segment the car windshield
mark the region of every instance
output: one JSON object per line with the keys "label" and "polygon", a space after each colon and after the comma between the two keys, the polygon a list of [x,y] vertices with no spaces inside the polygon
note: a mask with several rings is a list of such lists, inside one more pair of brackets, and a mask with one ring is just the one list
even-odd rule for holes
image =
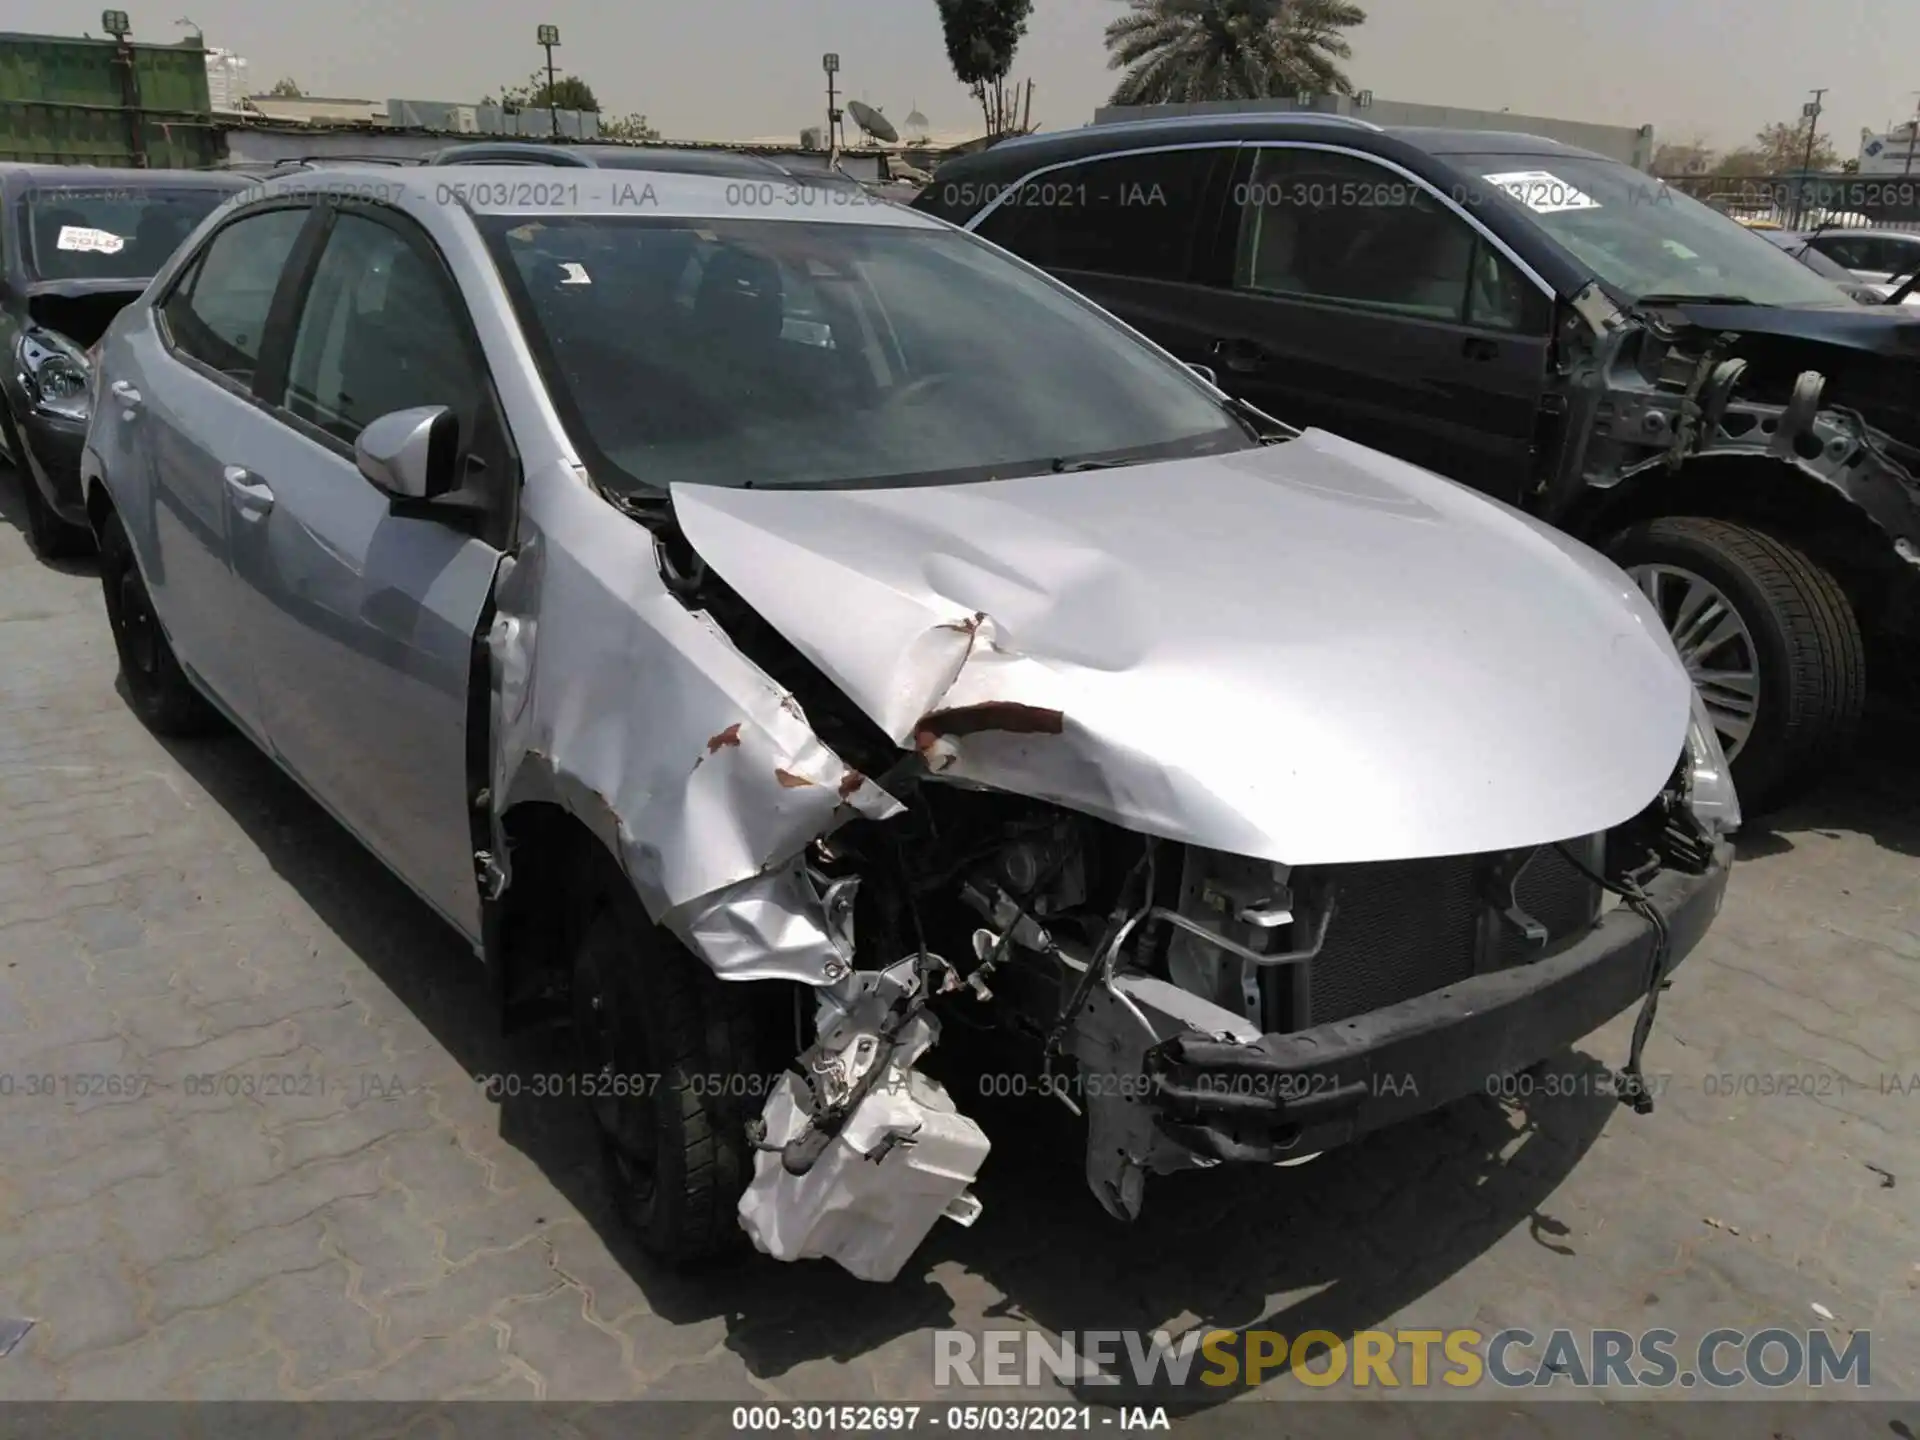
{"label": "car windshield", "polygon": [[232,192],[224,188],[182,186],[154,188],[76,186],[34,190],[24,198],[33,274],[42,280],[147,280],[159,271],[185,237]]}
{"label": "car windshield", "polygon": [[1741,224],[1647,174],[1615,161],[1572,155],[1478,155],[1459,159],[1532,212],[1536,223],[1606,284],[1634,299],[1653,296],[1739,299],[1763,306],[1853,305],[1851,299],[1834,285]]}
{"label": "car windshield", "polygon": [[1147,347],[1073,294],[956,231],[852,223],[550,215],[540,217],[482,216],[480,220],[548,387],[597,477],[615,489],[660,490],[675,482],[766,488],[944,483],[1035,473],[1079,463],[1114,463],[1235,450],[1257,443],[1195,376]]}

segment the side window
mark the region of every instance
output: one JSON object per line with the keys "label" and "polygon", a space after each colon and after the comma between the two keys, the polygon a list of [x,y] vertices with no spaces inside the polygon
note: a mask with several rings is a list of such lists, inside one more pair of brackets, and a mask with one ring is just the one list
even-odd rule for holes
{"label": "side window", "polygon": [[484,383],[473,362],[457,295],[424,250],[396,228],[350,211],[337,217],[322,254],[294,337],[283,406],[289,412],[350,446],[367,423],[391,411],[429,405],[447,405],[460,416],[462,441],[470,441]]}
{"label": "side window", "polygon": [[[1501,274],[1505,259],[1481,248],[1475,230],[1428,191],[1397,173],[1352,155],[1264,146],[1256,151],[1248,182],[1236,187],[1241,213],[1235,272],[1235,288],[1365,306],[1433,320],[1460,321],[1468,316],[1470,288],[1481,324],[1498,324],[1516,296],[1501,300],[1502,288],[1521,277]],[[1517,310],[1508,325],[1520,323]]]}
{"label": "side window", "polygon": [[1920,242],[1891,239],[1883,239],[1878,243],[1884,247],[1884,264],[1879,264],[1880,257],[1876,256],[1876,268],[1884,269],[1898,277],[1903,277],[1912,273],[1915,267],[1920,265]]}
{"label": "side window", "polygon": [[977,233],[1041,267],[1147,279],[1184,280],[1190,277],[1194,242],[1208,180],[1221,148],[1164,151],[1089,161],[1036,176],[1007,193]]}
{"label": "side window", "polygon": [[217,232],[160,308],[169,335],[177,350],[249,387],[253,382],[272,301],[283,270],[310,211],[299,207],[267,211],[238,219]]}
{"label": "side window", "polygon": [[1897,244],[1878,237],[1862,237],[1851,242],[1857,261],[1858,268],[1870,271],[1892,271],[1897,267],[1899,260]]}
{"label": "side window", "polygon": [[1517,332],[1543,331],[1548,324],[1547,308],[1539,290],[1502,254],[1482,237],[1476,237],[1465,318],[1467,324],[1481,328]]}

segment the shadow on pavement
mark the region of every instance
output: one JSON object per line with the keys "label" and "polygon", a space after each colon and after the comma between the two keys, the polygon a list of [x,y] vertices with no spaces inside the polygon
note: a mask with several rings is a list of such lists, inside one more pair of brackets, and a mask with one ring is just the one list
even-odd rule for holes
{"label": "shadow on pavement", "polygon": [[1920,748],[1913,743],[1920,730],[1920,702],[1906,694],[1876,696],[1870,705],[1858,744],[1832,778],[1813,793],[1775,813],[1754,818],[1743,830],[1737,846],[1741,860],[1786,853],[1794,849],[1793,832],[1856,833],[1869,837],[1882,848],[1906,856],[1920,856]]}
{"label": "shadow on pavement", "polygon": [[[825,1261],[786,1266],[752,1256],[695,1274],[670,1273],[643,1256],[616,1218],[600,1180],[597,1140],[585,1113],[541,1099],[501,1101],[501,1138],[526,1154],[596,1229],[662,1318],[676,1323],[725,1317],[730,1346],[755,1374],[774,1378],[810,1360],[851,1361],[902,1335],[957,1323],[947,1279],[983,1298],[960,1300],[967,1313],[1049,1330],[1184,1328],[1202,1316],[1210,1326],[1352,1333],[1399,1312],[1518,1226],[1558,1252],[1567,1227],[1549,1213],[1550,1196],[1597,1138],[1615,1107],[1600,1084],[1572,1084],[1570,1098],[1531,1097],[1522,1111],[1480,1097],[1295,1168],[1225,1169],[1152,1181],[1141,1223],[1127,1228],[1108,1218],[1084,1185],[1078,1123],[1055,1100],[985,1098],[977,1080],[948,1071],[956,1101],[987,1128],[995,1147],[978,1187],[986,1212],[971,1230],[942,1224],[893,1286],[869,1286]],[[563,1036],[550,1031],[501,1040],[484,975],[463,941],[245,739],[231,734],[200,742],[166,742],[172,755],[243,828],[273,867],[469,1074],[547,1071],[562,1057]],[[1164,1403],[1211,1404],[1232,1394],[1188,1388]],[[1558,1068],[1597,1081],[1600,1063],[1576,1054]],[[1105,1389],[1084,1396],[1090,1402],[1121,1398]],[[1299,1295],[1270,1310],[1268,1296]]]}

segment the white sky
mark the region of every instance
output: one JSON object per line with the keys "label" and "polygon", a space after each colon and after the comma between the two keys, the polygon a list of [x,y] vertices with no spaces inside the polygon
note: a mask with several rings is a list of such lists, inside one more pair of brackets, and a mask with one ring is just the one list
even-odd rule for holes
{"label": "white sky", "polygon": [[[179,39],[176,17],[191,17],[213,44],[246,56],[256,91],[289,74],[309,93],[383,100],[396,97],[467,102],[521,79],[543,60],[533,35],[541,21],[561,27],[557,66],[585,78],[608,111],[641,110],[671,138],[733,139],[798,133],[825,109],[820,54],[839,52],[845,93],[878,105],[898,121],[917,103],[936,130],[968,129],[979,117],[946,65],[934,0],[703,0],[688,6],[611,4],[604,0],[534,0],[530,7],[491,0],[342,0],[294,5],[248,0],[169,0],[166,9],[116,3],[129,11],[138,38]],[[1740,144],[1766,121],[1796,118],[1811,86],[1830,86],[1823,125],[1842,155],[1854,154],[1858,129],[1913,114],[1920,82],[1920,5],[1903,0],[1441,0],[1361,0],[1371,17],[1354,35],[1353,80],[1387,98],[1613,123],[1653,123],[1661,139]],[[1036,0],[1034,19],[1014,72],[1035,82],[1035,117],[1049,129],[1083,125],[1112,90],[1100,33],[1121,0]],[[98,5],[0,0],[0,30],[98,34]]]}

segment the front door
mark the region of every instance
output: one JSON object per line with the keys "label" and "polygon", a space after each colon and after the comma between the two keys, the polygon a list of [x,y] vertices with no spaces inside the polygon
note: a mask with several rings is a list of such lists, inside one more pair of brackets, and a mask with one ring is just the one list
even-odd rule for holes
{"label": "front door", "polygon": [[233,548],[236,574],[252,595],[245,628],[269,740],[281,761],[417,891],[473,939],[479,932],[466,745],[474,643],[505,541],[496,525],[469,512],[417,506],[403,514],[358,471],[353,443],[367,423],[394,410],[445,404],[459,416],[463,466],[505,506],[515,474],[500,412],[458,289],[428,237],[399,213],[363,206],[335,212],[297,313],[284,379],[272,398],[279,443],[247,476],[247,518]]}

